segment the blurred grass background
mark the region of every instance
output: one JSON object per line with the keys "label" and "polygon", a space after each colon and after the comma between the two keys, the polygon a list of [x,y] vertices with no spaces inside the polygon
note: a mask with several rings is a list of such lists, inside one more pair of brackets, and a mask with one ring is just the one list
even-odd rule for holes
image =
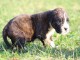
{"label": "blurred grass background", "polygon": [[[43,59],[50,60],[80,60],[80,0],[0,0],[0,60],[45,60]],[[8,50],[5,49],[5,45],[3,43],[2,35],[2,31],[4,27],[8,22],[11,19],[15,16],[19,15],[20,14],[32,14],[40,12],[45,12],[43,11],[51,10],[59,7],[64,8],[67,12],[69,16],[70,22],[70,30],[71,30],[69,34],[66,36],[65,37],[60,35],[56,33],[53,35],[54,41],[55,39],[55,44],[59,46],[59,48],[55,49],[54,49],[49,46],[46,47],[48,48],[44,48],[41,43],[40,41],[36,41],[32,43],[29,43],[25,46],[27,46],[28,52],[24,53],[19,53],[17,52],[13,53],[10,49]]]}

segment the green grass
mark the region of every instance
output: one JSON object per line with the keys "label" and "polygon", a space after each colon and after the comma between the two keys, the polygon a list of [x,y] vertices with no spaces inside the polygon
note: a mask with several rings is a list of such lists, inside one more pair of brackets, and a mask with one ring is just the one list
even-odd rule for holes
{"label": "green grass", "polygon": [[[80,60],[80,0],[0,0],[0,60]],[[4,27],[10,19],[17,15],[26,13],[27,14],[31,14],[40,12],[45,11],[52,9],[58,8],[56,7],[61,7],[65,9],[67,12],[69,16],[70,20],[70,30],[71,30],[69,34],[66,36],[62,36],[56,33],[53,35],[54,41],[55,39],[55,44],[59,46],[59,48],[55,49],[54,49],[49,46],[46,47],[48,48],[44,48],[40,41],[36,41],[32,43],[32,42],[27,44],[27,46],[26,44],[28,52],[24,53],[18,53],[17,50],[14,54],[10,49],[7,49],[6,51],[5,46],[3,43],[2,35],[2,31]]]}

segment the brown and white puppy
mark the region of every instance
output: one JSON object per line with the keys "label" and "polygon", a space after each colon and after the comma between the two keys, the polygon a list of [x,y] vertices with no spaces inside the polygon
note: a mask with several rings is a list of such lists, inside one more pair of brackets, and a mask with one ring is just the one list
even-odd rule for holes
{"label": "brown and white puppy", "polygon": [[58,33],[63,34],[67,34],[69,31],[69,26],[68,22],[69,24],[69,19],[66,12],[61,8],[55,8],[57,9],[46,11],[46,12],[30,15],[24,14],[17,16],[10,20],[6,26],[4,27],[3,32],[3,37],[4,41],[8,47],[11,46],[7,40],[7,36],[8,37],[11,39],[12,45],[13,46],[17,46],[21,48],[25,48],[24,47],[25,42],[29,42],[33,41],[37,38],[41,39],[40,40],[43,44],[45,47],[45,42],[43,41],[47,41],[47,43],[53,47],[55,47],[55,45],[53,41],[52,40],[52,36],[54,32],[54,30]]}

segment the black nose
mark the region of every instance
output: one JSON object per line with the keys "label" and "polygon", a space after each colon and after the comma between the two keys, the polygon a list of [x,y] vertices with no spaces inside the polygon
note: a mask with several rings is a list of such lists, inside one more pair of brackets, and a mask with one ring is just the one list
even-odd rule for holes
{"label": "black nose", "polygon": [[66,30],[67,30],[67,28],[63,28]]}

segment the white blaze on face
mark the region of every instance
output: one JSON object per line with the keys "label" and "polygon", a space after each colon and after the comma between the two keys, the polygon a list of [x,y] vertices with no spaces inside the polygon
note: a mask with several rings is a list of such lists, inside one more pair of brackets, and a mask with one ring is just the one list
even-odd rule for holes
{"label": "white blaze on face", "polygon": [[60,34],[64,35],[68,33],[69,31],[69,23],[68,25],[66,14],[64,12],[64,22],[61,28],[62,29],[62,33]]}

